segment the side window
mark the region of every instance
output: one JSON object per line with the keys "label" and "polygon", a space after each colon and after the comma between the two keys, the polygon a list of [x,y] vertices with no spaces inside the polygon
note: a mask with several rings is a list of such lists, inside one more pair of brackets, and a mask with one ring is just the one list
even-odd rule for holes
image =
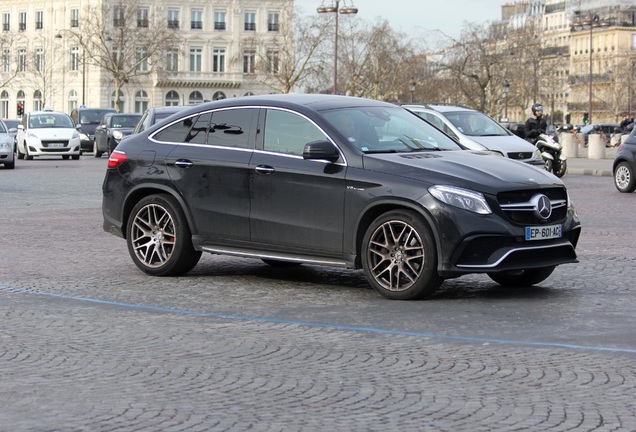
{"label": "side window", "polygon": [[258,110],[254,108],[245,108],[243,109],[238,109],[222,110],[213,112],[207,139],[207,144],[217,146],[241,148],[254,148],[250,140],[253,135],[251,133],[256,121]]}
{"label": "side window", "polygon": [[188,138],[193,138],[190,134],[193,125],[197,123],[198,117],[194,116],[183,119],[163,129],[154,135],[154,139],[164,142],[181,143],[187,142]]}
{"label": "side window", "polygon": [[304,145],[312,141],[327,140],[326,136],[314,125],[304,118],[296,114],[284,111],[269,109],[266,114],[264,140],[264,150],[273,152],[297,155],[303,155]]}

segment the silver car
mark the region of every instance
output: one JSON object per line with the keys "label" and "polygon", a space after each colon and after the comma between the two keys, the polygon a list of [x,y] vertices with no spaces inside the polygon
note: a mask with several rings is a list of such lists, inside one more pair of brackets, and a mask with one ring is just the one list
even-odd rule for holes
{"label": "silver car", "polygon": [[0,120],[0,162],[4,167],[6,169],[13,169],[15,166],[15,141],[9,132],[9,130],[4,122]]}
{"label": "silver car", "polygon": [[485,150],[495,152],[503,156],[543,168],[544,164],[541,154],[537,148],[527,141],[515,135],[487,115],[472,109],[457,106],[435,105],[405,105],[404,107],[420,116],[453,137],[462,145],[473,150]]}

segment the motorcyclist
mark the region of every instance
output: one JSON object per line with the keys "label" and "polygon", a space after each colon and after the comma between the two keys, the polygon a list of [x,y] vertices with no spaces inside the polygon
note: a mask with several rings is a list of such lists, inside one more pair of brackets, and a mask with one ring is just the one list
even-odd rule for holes
{"label": "motorcyclist", "polygon": [[534,141],[541,133],[545,133],[547,129],[547,123],[543,116],[543,105],[540,103],[534,103],[531,108],[534,117],[528,118],[525,124],[525,138],[528,140]]}

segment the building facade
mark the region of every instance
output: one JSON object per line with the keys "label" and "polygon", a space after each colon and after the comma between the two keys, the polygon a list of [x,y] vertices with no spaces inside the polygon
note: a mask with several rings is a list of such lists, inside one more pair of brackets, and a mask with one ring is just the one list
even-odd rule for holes
{"label": "building facade", "polygon": [[[279,59],[277,45],[283,22],[291,19],[293,0],[219,0],[214,2],[198,1],[129,0],[28,0],[21,2],[0,0],[2,65],[0,69],[0,117],[16,118],[19,103],[27,111],[49,108],[69,113],[78,106],[99,107],[117,107],[124,112],[142,112],[150,106],[178,105],[271,92],[272,88],[265,85],[256,66],[260,58],[269,61],[268,72],[275,73]],[[171,31],[175,36],[175,44],[167,45],[152,57],[144,57],[147,48],[136,35],[154,27],[160,29],[157,38]],[[122,67],[111,69],[98,64],[96,51],[103,48],[111,53],[100,57],[102,62],[121,60],[129,46],[136,45],[136,51],[131,55],[139,60],[131,71]],[[134,7],[134,25],[123,28],[124,7]],[[96,21],[102,27],[95,31]]]}

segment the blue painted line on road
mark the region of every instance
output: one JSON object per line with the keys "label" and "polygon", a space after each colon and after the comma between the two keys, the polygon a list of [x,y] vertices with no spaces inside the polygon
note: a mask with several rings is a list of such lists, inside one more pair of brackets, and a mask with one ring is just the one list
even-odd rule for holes
{"label": "blue painted line on road", "polygon": [[384,329],[380,328],[351,326],[333,324],[262,317],[256,317],[201,311],[196,311],[135,304],[89,298],[72,296],[46,292],[28,290],[0,285],[0,290],[24,294],[29,294],[78,301],[128,308],[175,314],[212,317],[217,318],[239,320],[249,322],[261,322],[294,325],[348,331],[430,338],[434,339],[486,343],[562,348],[570,349],[635,354],[636,349],[613,347],[604,347],[545,342],[511,340],[449,335],[430,333]]}

